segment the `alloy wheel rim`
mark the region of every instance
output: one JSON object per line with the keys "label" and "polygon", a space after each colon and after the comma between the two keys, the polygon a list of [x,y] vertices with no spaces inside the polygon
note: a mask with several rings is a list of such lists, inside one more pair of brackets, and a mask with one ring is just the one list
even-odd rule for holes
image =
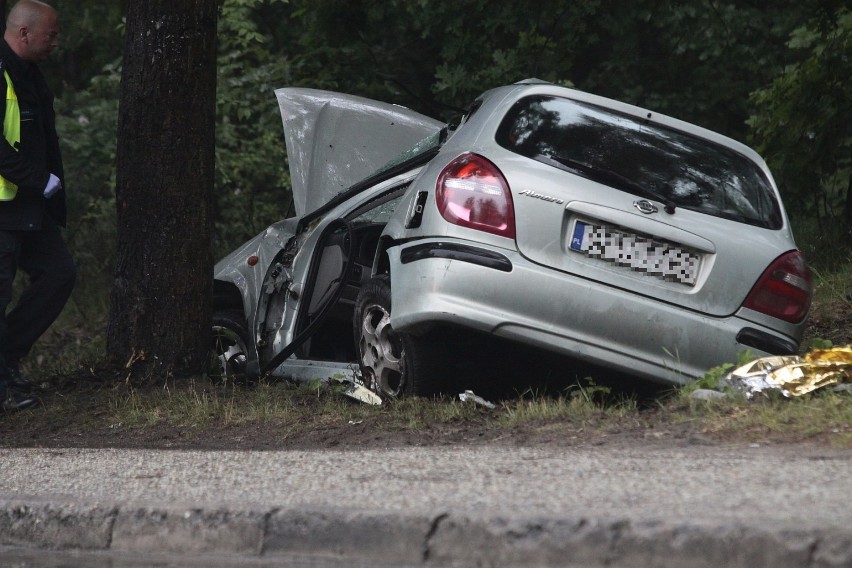
{"label": "alloy wheel rim", "polygon": [[402,379],[404,371],[404,355],[399,337],[393,329],[390,323],[390,314],[381,306],[373,304],[364,311],[359,348],[362,368],[364,372],[365,385],[375,392],[395,397],[400,393],[402,385]]}

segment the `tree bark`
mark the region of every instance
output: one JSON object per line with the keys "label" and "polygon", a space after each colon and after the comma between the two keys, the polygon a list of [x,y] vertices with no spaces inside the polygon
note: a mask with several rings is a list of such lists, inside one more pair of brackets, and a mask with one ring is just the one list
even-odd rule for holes
{"label": "tree bark", "polygon": [[210,332],[212,287],[211,222],[211,196],[214,178],[216,63],[216,0],[130,0],[127,5],[126,30],[119,103],[116,188],[118,239],[106,349],[116,359],[148,374],[187,376],[206,371]]}

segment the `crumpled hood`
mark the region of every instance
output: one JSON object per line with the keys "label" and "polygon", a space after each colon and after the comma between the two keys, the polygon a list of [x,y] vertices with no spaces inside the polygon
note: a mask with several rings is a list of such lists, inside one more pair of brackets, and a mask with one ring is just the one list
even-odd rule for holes
{"label": "crumpled hood", "polygon": [[283,121],[295,209],[298,216],[314,211],[344,190],[373,173],[392,159],[424,138],[437,132],[445,124],[403,107],[351,95],[313,89],[295,88],[283,88],[275,91]]}

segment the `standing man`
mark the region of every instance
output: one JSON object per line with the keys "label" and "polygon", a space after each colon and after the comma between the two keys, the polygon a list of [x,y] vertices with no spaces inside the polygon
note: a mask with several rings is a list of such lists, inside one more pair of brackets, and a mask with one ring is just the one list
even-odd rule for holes
{"label": "standing man", "polygon": [[[6,94],[3,118],[3,136],[0,140],[0,399],[3,409],[8,411],[26,408],[37,402],[32,384],[21,375],[19,363],[35,342],[57,318],[69,297],[76,277],[76,268],[60,232],[66,221],[66,210],[63,169],[55,123],[53,95],[37,66],[58,46],[59,27],[57,11],[39,0],[20,0],[11,9],[7,19],[5,33],[0,43],[0,90]],[[11,311],[7,312],[12,296],[13,283],[18,267],[29,277],[28,285]]]}

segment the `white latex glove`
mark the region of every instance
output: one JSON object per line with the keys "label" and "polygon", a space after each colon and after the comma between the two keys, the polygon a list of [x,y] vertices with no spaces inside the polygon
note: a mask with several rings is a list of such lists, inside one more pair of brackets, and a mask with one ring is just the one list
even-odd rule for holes
{"label": "white latex glove", "polygon": [[43,192],[45,198],[51,198],[55,193],[61,189],[62,185],[58,177],[51,173],[48,182]]}

